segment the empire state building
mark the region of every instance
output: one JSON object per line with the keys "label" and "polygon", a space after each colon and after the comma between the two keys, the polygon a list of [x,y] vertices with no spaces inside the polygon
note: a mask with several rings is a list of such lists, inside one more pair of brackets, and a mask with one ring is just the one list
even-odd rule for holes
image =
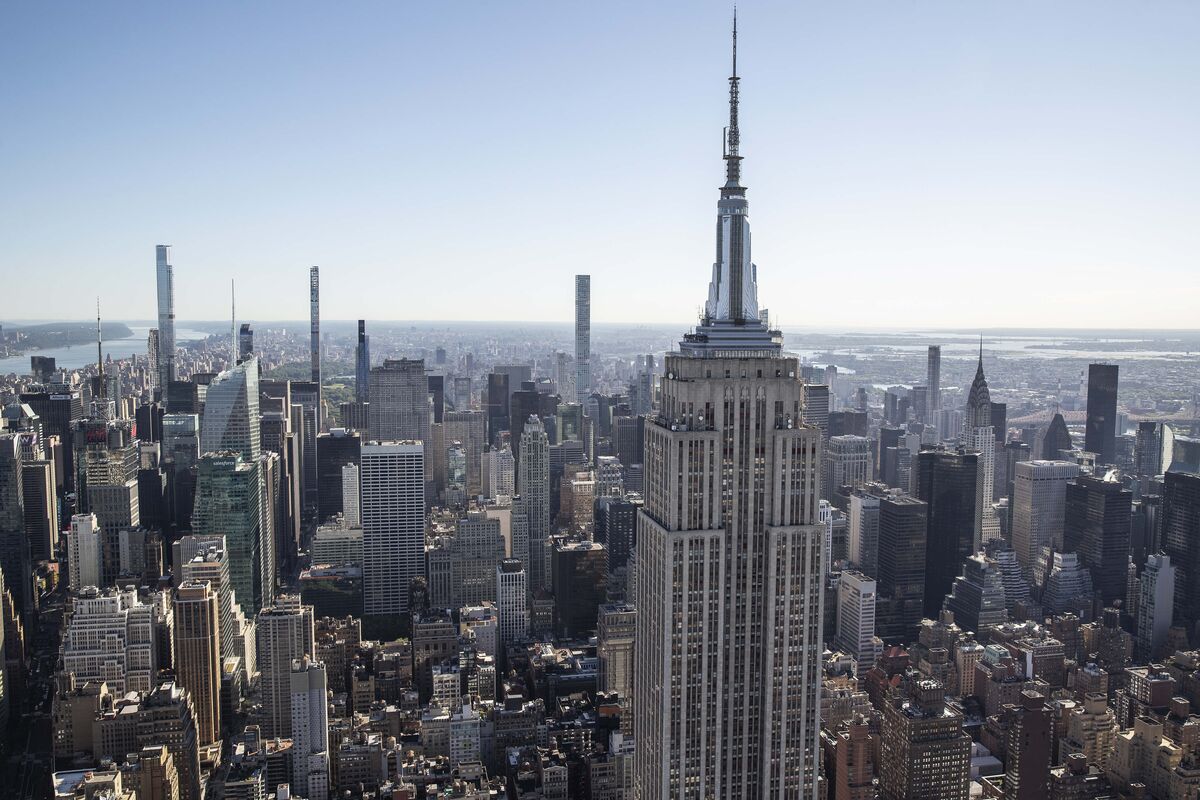
{"label": "empire state building", "polygon": [[684,799],[816,798],[824,537],[818,524],[820,431],[802,425],[802,390],[797,359],[782,353],[782,334],[771,329],[758,304],[756,268],[751,259],[748,205],[741,179],[735,21],[725,178],[718,203],[716,252],[703,319],[665,359],[660,414],[647,420],[645,440],[644,508],[639,512],[636,598],[638,611],[634,671],[635,795],[643,800]]}

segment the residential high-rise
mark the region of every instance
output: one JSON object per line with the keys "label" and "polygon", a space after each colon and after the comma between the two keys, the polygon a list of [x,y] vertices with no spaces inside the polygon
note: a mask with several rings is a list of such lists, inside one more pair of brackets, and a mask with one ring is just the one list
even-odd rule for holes
{"label": "residential high-rise", "polygon": [[316,385],[317,400],[316,425],[317,433],[322,429],[321,376],[319,289],[319,267],[313,265],[310,269],[310,345],[311,367],[311,382]]}
{"label": "residential high-rise", "polygon": [[945,689],[938,681],[909,673],[884,707],[881,734],[881,764],[879,780],[879,796],[881,800],[966,800],[970,795],[970,762],[971,738],[963,731],[963,715],[945,703]]}
{"label": "residential high-rise", "polygon": [[188,581],[180,585],[173,602],[174,626],[173,632],[175,665],[178,682],[190,693],[198,731],[198,742],[203,748],[221,741],[221,666],[218,597],[208,581]]}
{"label": "residential high-rise", "polygon": [[357,341],[355,353],[356,378],[355,391],[355,400],[360,404],[369,402],[370,396],[369,388],[370,374],[370,355],[369,336],[366,332],[365,321],[360,319],[358,323]]}
{"label": "residential high-rise", "polygon": [[[924,616],[935,618],[964,561],[977,550],[975,536],[978,520],[976,509],[979,498],[976,490],[981,476],[978,453],[953,452],[929,450],[919,453],[918,496],[928,507],[927,547],[925,551]],[[884,558],[885,547],[881,530],[880,559]]]}
{"label": "residential high-rise", "polygon": [[665,359],[659,414],[647,420],[645,435],[644,507],[639,514],[636,591],[637,623],[634,687],[636,796],[642,800],[713,796],[733,800],[772,796],[811,800],[817,797],[818,691],[821,680],[824,527],[818,524],[821,432],[802,425],[802,386],[798,360],[781,352],[782,335],[772,330],[758,304],[755,266],[751,259],[748,207],[740,172],[736,60],[730,84],[730,120],[726,141],[726,179],[718,202],[717,252],[702,320]]}
{"label": "residential high-rise", "polygon": [[1005,800],[1044,800],[1048,795],[1053,751],[1055,746],[1055,721],[1044,696],[1032,690],[1026,690],[1021,693],[1018,704],[1007,705],[1002,714],[1003,723],[1006,728],[1006,770],[1003,783]]}
{"label": "residential high-rise", "polygon": [[1137,624],[1135,644],[1138,663],[1147,663],[1160,656],[1173,620],[1175,589],[1175,570],[1168,555],[1158,553],[1149,555],[1139,582],[1139,594],[1136,605]]}
{"label": "residential high-rise", "polygon": [[1084,450],[1097,454],[1097,465],[1114,465],[1116,453],[1118,379],[1119,366],[1110,364],[1090,364],[1088,370],[1088,382]]}
{"label": "residential high-rise", "polygon": [[260,694],[263,710],[261,723],[263,734],[269,737],[291,738],[292,733],[292,717],[290,675],[293,661],[314,655],[315,627],[312,607],[302,605],[297,595],[282,595],[268,608],[259,613],[256,619],[256,647],[260,680]]}
{"label": "residential high-rise", "polygon": [[1079,466],[1073,462],[1054,460],[1034,460],[1015,463],[1013,480],[1011,540],[1017,558],[1027,575],[1034,577],[1045,564],[1044,548],[1062,551],[1067,483],[1079,476]]}
{"label": "residential high-rise", "polygon": [[367,442],[361,449],[360,472],[361,521],[363,532],[363,581],[364,615],[392,615],[409,612],[409,590],[412,580],[424,572],[424,454],[421,442],[392,442]]}
{"label": "residential high-rise", "polygon": [[550,518],[550,495],[549,442],[542,421],[532,416],[526,423],[520,443],[521,456],[518,465],[517,486],[520,510],[525,516],[528,528],[528,563],[526,567],[529,578],[529,589],[531,593],[550,586],[549,555],[546,544],[551,533]]}
{"label": "residential high-rise", "polygon": [[576,397],[581,404],[591,393],[591,380],[590,357],[591,338],[590,275],[575,275],[575,379]]}
{"label": "residential high-rise", "polygon": [[1066,485],[1064,521],[1064,549],[1068,552],[1077,552],[1092,576],[1093,587],[1101,596],[1102,602],[1107,606],[1118,600],[1125,600],[1127,571],[1132,519],[1132,493],[1117,481],[1081,474]]}
{"label": "residential high-rise", "polygon": [[1164,475],[1163,500],[1162,547],[1176,569],[1174,608],[1175,624],[1185,626],[1192,635],[1200,618],[1200,474],[1169,471]]}
{"label": "residential high-rise", "polygon": [[289,679],[291,716],[292,756],[291,788],[297,796],[310,800],[328,800],[330,789],[329,731],[326,666],[306,656],[292,662]]}
{"label": "residential high-rise", "polygon": [[497,609],[500,639],[503,644],[522,640],[528,635],[530,622],[527,598],[527,572],[525,566],[518,559],[506,559],[497,568],[496,574],[497,586]]}
{"label": "residential high-rise", "polygon": [[931,413],[941,409],[940,375],[941,361],[941,345],[929,345],[927,356],[927,377],[928,407]]}
{"label": "residential high-rise", "polygon": [[158,365],[157,384],[160,394],[165,398],[169,384],[176,379],[176,348],[173,270],[170,245],[156,245],[157,304],[158,318]]}

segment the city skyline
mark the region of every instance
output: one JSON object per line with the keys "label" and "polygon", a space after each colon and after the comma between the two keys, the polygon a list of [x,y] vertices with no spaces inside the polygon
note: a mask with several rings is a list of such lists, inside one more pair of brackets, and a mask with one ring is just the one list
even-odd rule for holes
{"label": "city skyline", "polygon": [[[612,9],[604,16],[568,9],[483,9],[463,20],[428,9],[364,7],[327,20],[302,13],[281,18],[267,7],[90,15],[86,9],[48,26],[41,11],[21,9],[10,29],[29,35],[3,49],[0,63],[19,74],[52,34],[61,57],[11,88],[15,124],[5,139],[25,157],[9,171],[14,185],[29,187],[0,201],[1,269],[59,272],[82,290],[62,307],[86,319],[91,295],[102,294],[108,318],[152,316],[151,246],[174,244],[177,319],[221,319],[224,303],[210,288],[238,273],[245,319],[302,319],[301,268],[323,266],[325,319],[561,320],[573,273],[595,275],[592,304],[595,323],[696,318],[695,299],[678,287],[710,263],[701,197],[712,188],[703,167],[714,154],[720,38],[710,20],[730,9],[716,3],[702,14],[677,6]],[[845,317],[835,303],[812,303],[812,296],[837,298],[849,271],[875,325],[896,326],[911,313],[892,301],[898,275],[922,276],[920,311],[932,327],[1093,326],[1112,320],[1134,328],[1187,320],[1194,292],[1165,292],[1157,308],[1123,305],[1122,275],[1167,282],[1184,279],[1196,244],[1194,184],[1200,165],[1188,144],[1200,129],[1195,105],[1178,101],[1194,91],[1198,19],[1182,4],[1141,9],[1065,3],[1049,8],[979,8],[745,9],[742,26],[754,43],[743,69],[756,79],[743,107],[762,124],[749,143],[770,167],[748,174],[764,207],[759,250],[776,325],[834,325]],[[959,300],[963,280],[981,289],[1003,271],[1021,299],[968,311]],[[490,314],[472,314],[460,294],[436,291],[447,270],[478,290]],[[634,222],[615,237],[599,220],[614,207],[632,208]],[[538,246],[530,249],[516,221],[533,213],[539,218]],[[16,284],[13,308],[27,307],[32,289]],[[75,136],[81,118],[92,135]],[[585,42],[570,32],[588,26]]]}

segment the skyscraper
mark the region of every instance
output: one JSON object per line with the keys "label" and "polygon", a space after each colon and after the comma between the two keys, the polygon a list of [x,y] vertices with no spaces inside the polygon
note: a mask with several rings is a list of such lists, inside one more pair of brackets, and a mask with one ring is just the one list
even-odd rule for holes
{"label": "skyscraper", "polygon": [[974,521],[974,536],[973,551],[981,550],[986,541],[1000,537],[1000,525],[992,504],[995,473],[995,455],[996,443],[992,417],[992,406],[989,389],[984,374],[982,356],[982,336],[976,373],[969,391],[962,440],[967,448],[978,453],[977,466],[978,475],[975,486]]}
{"label": "skyscraper", "polygon": [[259,409],[260,400],[257,359],[252,356],[241,363],[217,375],[207,387],[200,436],[200,454],[227,451],[235,452],[248,462],[256,462],[261,452],[261,425]]}
{"label": "skyscraper", "polygon": [[359,404],[369,402],[370,361],[369,338],[365,329],[365,320],[359,319],[355,356],[356,372],[355,399]]}
{"label": "skyscraper", "polygon": [[1149,555],[1139,583],[1139,595],[1137,604],[1136,651],[1137,663],[1147,663],[1160,656],[1173,620],[1173,609],[1175,590],[1175,570],[1168,555],[1158,553]]}
{"label": "skyscraper", "polygon": [[311,381],[316,385],[317,397],[316,428],[319,433],[321,429],[322,404],[320,400],[321,390],[320,333],[319,292],[319,267],[313,265],[310,269],[310,344],[311,366]]}
{"label": "skyscraper", "polygon": [[201,746],[205,747],[221,741],[220,695],[222,670],[220,653],[218,599],[209,581],[188,581],[179,586],[172,606],[174,615],[174,654],[178,682],[190,692]]}
{"label": "skyscraper", "polygon": [[1064,521],[1064,549],[1068,552],[1076,552],[1091,573],[1093,585],[1106,606],[1117,600],[1125,601],[1128,558],[1132,519],[1132,493],[1117,481],[1081,474],[1066,485]]}
{"label": "skyscraper", "polygon": [[313,610],[311,606],[304,606],[297,595],[283,595],[278,598],[273,606],[263,610],[256,618],[256,646],[260,684],[260,695],[263,706],[262,719],[263,735],[270,737],[289,738],[292,734],[292,717],[290,675],[293,661],[313,655],[315,634]]}
{"label": "skyscraper", "polygon": [[192,520],[193,532],[198,535],[225,535],[230,559],[231,582],[237,599],[249,615],[270,604],[274,591],[272,554],[271,531],[265,531],[262,522],[262,505],[260,471],[257,464],[245,461],[239,453],[226,451],[206,454],[199,462],[195,505]]}
{"label": "skyscraper", "polygon": [[760,315],[744,187],[740,173],[735,25],[734,69],[730,81],[730,120],[726,140],[726,177],[718,205],[717,253],[702,321],[666,359],[659,414],[646,422],[645,504],[639,515],[636,602],[638,620],[634,683],[636,796],[644,800],[708,796],[737,800],[773,796],[810,800],[817,796],[817,688],[821,684],[823,527],[818,524],[821,434],[801,424],[803,388],[797,359],[781,352],[782,337]]}
{"label": "skyscraper", "polygon": [[415,440],[428,444],[430,440],[431,408],[428,393],[428,383],[423,359],[386,359],[381,366],[369,369],[370,418],[369,427],[371,439],[378,441],[394,441]]}
{"label": "skyscraper", "polygon": [[517,559],[505,559],[496,569],[497,593],[497,608],[500,640],[505,644],[523,639],[528,635],[529,623],[527,576],[526,566]]}
{"label": "skyscraper", "polygon": [[836,646],[856,658],[858,675],[864,675],[873,665],[882,651],[882,641],[875,636],[875,624],[877,585],[875,579],[855,570],[843,570],[838,585]]}
{"label": "skyscraper", "polygon": [[[931,413],[941,409],[940,379],[941,353],[941,345],[929,345],[927,359],[927,374],[928,408]],[[931,418],[937,415],[930,414]]]}
{"label": "skyscraper", "polygon": [[576,397],[581,404],[591,393],[590,344],[591,317],[590,312],[590,275],[575,275],[575,361],[576,377],[575,381]]}
{"label": "skyscraper", "polygon": [[[980,474],[978,453],[962,453],[929,450],[919,454],[918,496],[928,507],[928,536],[925,557],[926,570],[924,578],[924,612],[927,617],[935,618],[945,595],[950,592],[953,583],[967,557],[978,550],[972,532],[978,517],[976,505],[979,501],[977,491]],[[881,529],[880,560],[884,560],[886,548]]]}
{"label": "skyscraper", "polygon": [[391,615],[409,612],[409,590],[412,580],[424,572],[424,457],[421,442],[397,442],[367,442],[361,449],[360,472],[361,521],[363,532],[363,577],[364,615]]}
{"label": "skyscraper", "polygon": [[1097,465],[1113,465],[1116,453],[1118,374],[1119,366],[1109,364],[1090,364],[1088,370],[1088,383],[1084,450],[1097,454]]}
{"label": "skyscraper", "polygon": [[[552,532],[550,524],[550,482],[548,438],[541,420],[532,416],[526,423],[520,444],[521,456],[518,467],[517,489],[520,494],[519,504],[526,521],[528,530],[528,562],[526,566],[529,588],[531,593],[550,585],[549,554],[547,550],[547,540]],[[520,557],[514,546],[513,557]]]}
{"label": "skyscraper", "polygon": [[33,612],[33,591],[31,549],[25,529],[22,460],[19,437],[9,433],[0,433],[0,568],[18,606],[27,616]]}
{"label": "skyscraper", "polygon": [[946,704],[944,687],[937,681],[913,673],[905,674],[895,695],[885,704],[881,730],[881,766],[879,780],[879,797],[883,800],[966,800],[970,795],[970,762],[971,738],[963,731],[963,715]]}
{"label": "skyscraper", "polygon": [[870,477],[871,453],[871,442],[868,438],[850,435],[831,436],[826,445],[824,457],[823,474],[824,482],[822,498],[831,499],[842,486],[862,487]]}
{"label": "skyscraper", "polygon": [[292,789],[306,800],[327,800],[330,788],[329,759],[329,731],[326,666],[305,657],[292,662],[290,675],[292,750]]}
{"label": "skyscraper", "polygon": [[[926,590],[928,511],[926,503],[905,494],[880,497],[878,504],[878,570],[876,614],[876,632],[887,643],[912,641],[924,614]],[[942,557],[949,560],[948,549]]]}
{"label": "skyscraper", "polygon": [[1163,549],[1176,569],[1174,611],[1175,623],[1187,626],[1190,635],[1194,635],[1196,624],[1200,617],[1200,474],[1169,471],[1164,475],[1162,537]]}
{"label": "skyscraper", "polygon": [[161,395],[165,398],[169,384],[176,379],[176,353],[173,266],[171,262],[171,245],[156,245],[157,300],[158,312],[158,347],[157,358],[158,366],[157,383]]}
{"label": "skyscraper", "polygon": [[1013,505],[1012,544],[1017,558],[1027,575],[1034,577],[1044,566],[1043,548],[1062,549],[1066,491],[1067,483],[1079,475],[1079,466],[1073,462],[1053,460],[1035,460],[1015,463],[1014,467],[1013,494],[1009,501]]}
{"label": "skyscraper", "polygon": [[253,332],[250,323],[244,323],[240,326],[238,338],[238,364],[250,357],[254,353]]}

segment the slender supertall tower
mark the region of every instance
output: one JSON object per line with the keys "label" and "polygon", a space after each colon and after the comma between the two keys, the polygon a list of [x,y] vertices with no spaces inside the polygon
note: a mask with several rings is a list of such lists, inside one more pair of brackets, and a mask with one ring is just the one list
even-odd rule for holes
{"label": "slender supertall tower", "polygon": [[358,335],[356,349],[356,402],[361,404],[369,401],[370,362],[369,339],[365,329],[365,320],[359,319],[358,324]]}
{"label": "slender supertall tower", "polygon": [[320,347],[319,278],[319,266],[312,266],[310,270],[310,315],[311,379],[316,386],[317,398],[316,423],[317,432],[321,430],[322,401],[321,396]]}
{"label": "slender supertall tower", "polygon": [[634,686],[636,796],[644,800],[703,798],[817,798],[818,693],[821,677],[824,535],[818,520],[821,450],[821,431],[801,423],[803,390],[797,358],[782,354],[782,336],[760,317],[745,194],[740,178],[735,21],[733,74],[730,79],[730,124],[726,134],[726,180],[719,199],[717,251],[703,319],[665,359],[659,413],[646,418],[644,505],[638,516],[637,611]]}
{"label": "slender supertall tower", "polygon": [[156,245],[156,256],[158,316],[158,384],[161,394],[165,398],[168,384],[176,378],[176,353],[173,266],[171,262],[171,245]]}
{"label": "slender supertall tower", "polygon": [[941,409],[940,381],[941,349],[940,345],[932,345],[928,346],[927,369],[928,409],[935,412]]}
{"label": "slender supertall tower", "polygon": [[577,400],[582,403],[591,394],[590,343],[590,275],[575,275],[575,347],[576,393]]}

